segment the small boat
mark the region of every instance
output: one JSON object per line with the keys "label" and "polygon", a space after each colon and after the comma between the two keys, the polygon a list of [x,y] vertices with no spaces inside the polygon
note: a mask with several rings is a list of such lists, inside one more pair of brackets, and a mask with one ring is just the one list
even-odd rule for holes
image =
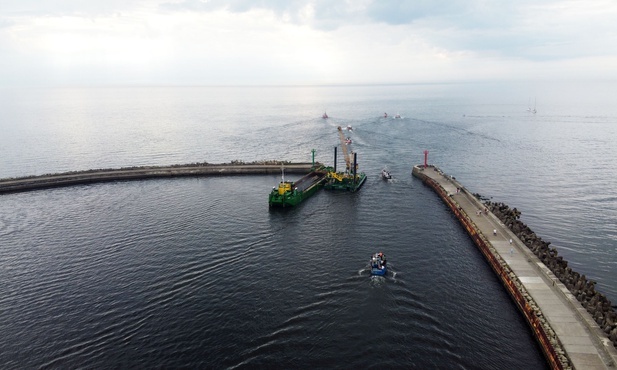
{"label": "small boat", "polygon": [[529,100],[529,104],[527,110],[529,112],[535,114],[537,113],[536,106],[536,100],[534,97],[534,107],[532,110],[530,103],[530,98]]}
{"label": "small boat", "polygon": [[322,116],[323,120],[324,119],[330,118],[329,117],[325,111]]}
{"label": "small boat", "polygon": [[400,119],[401,118],[400,114],[397,113],[394,118],[396,119]]}
{"label": "small boat", "polygon": [[534,97],[534,106],[533,110],[530,111],[534,114],[538,113],[537,112],[536,107],[536,100]]}
{"label": "small boat", "polygon": [[388,116],[388,115],[385,111],[384,114],[384,116],[382,117],[387,118]]}
{"label": "small boat", "polygon": [[385,255],[381,252],[373,254],[370,261],[371,269],[371,275],[383,276],[385,275],[387,271],[387,267],[386,266],[387,264]]}
{"label": "small boat", "polygon": [[382,177],[384,180],[388,180],[392,179],[390,172],[385,169],[382,169],[382,174],[381,172]]}
{"label": "small boat", "polygon": [[348,137],[345,139],[345,143],[348,145],[352,143],[352,141],[350,137]]}
{"label": "small boat", "polygon": [[351,125],[349,125],[345,128],[349,131],[352,131],[353,129]]}

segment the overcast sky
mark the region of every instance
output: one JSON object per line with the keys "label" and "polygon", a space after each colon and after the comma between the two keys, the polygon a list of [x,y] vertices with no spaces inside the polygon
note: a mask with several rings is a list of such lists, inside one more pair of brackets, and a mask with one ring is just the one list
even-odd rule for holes
{"label": "overcast sky", "polygon": [[255,85],[399,83],[534,79],[551,80],[578,79],[617,79],[617,0],[558,1],[550,0],[433,0],[169,0],[0,0],[0,86],[39,85]]}

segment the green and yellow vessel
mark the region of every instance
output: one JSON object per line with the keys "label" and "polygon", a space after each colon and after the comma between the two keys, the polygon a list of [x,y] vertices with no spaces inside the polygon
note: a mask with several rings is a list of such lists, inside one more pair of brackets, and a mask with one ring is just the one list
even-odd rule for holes
{"label": "green and yellow vessel", "polygon": [[313,164],[311,172],[296,181],[286,181],[284,177],[284,168],[283,171],[282,179],[278,186],[273,188],[269,195],[269,207],[292,207],[297,205],[312,195],[321,188],[326,180],[328,173],[327,169],[322,166],[315,166],[314,155],[315,150],[313,150]]}
{"label": "green and yellow vessel", "polygon": [[342,128],[337,126],[346,167],[344,172],[337,172],[337,147],[334,148],[334,168],[329,168],[326,182],[324,188],[328,190],[337,190],[353,192],[357,191],[363,185],[366,180],[366,174],[362,172],[358,172],[357,153],[353,152],[349,153],[348,147],[351,143],[351,139],[345,138],[342,132]]}
{"label": "green and yellow vessel", "polygon": [[333,172],[328,172],[327,179],[324,188],[328,190],[337,190],[353,192],[357,191],[364,183],[366,179],[366,175],[363,173],[345,173],[337,172],[331,171]]}
{"label": "green and yellow vessel", "polygon": [[344,172],[337,172],[337,146],[334,147],[334,167],[315,166],[315,149],[312,150],[312,167],[311,172],[296,181],[286,181],[284,177],[284,168],[282,179],[278,186],[273,188],[269,195],[269,207],[292,207],[297,205],[312,195],[322,187],[329,190],[354,192],[360,189],[366,180],[366,174],[362,172],[358,172],[357,158],[357,154],[350,150],[351,138],[345,138],[341,126],[337,127],[346,168]]}

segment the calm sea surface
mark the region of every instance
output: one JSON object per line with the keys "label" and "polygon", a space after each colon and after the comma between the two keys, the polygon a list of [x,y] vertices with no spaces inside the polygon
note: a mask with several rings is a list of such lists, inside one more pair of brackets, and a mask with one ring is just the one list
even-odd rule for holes
{"label": "calm sea surface", "polygon": [[[308,162],[315,148],[317,160],[331,165],[338,140],[336,126],[353,125],[352,146],[368,179],[361,191],[354,194],[321,191],[294,210],[268,210],[267,195],[280,176],[262,176],[170,179],[97,184],[0,196],[0,360],[3,368],[147,368],[151,367],[234,368],[545,368],[544,360],[525,322],[470,239],[434,193],[411,176],[412,165],[423,161],[423,150],[429,150],[429,161],[460,180],[468,189],[522,210],[522,220],[559,250],[574,269],[597,281],[599,290],[617,303],[617,106],[610,100],[617,95],[617,86],[607,85],[419,85],[315,87],[235,87],[87,88],[0,90],[0,178],[99,168],[272,159]],[[367,268],[370,254],[382,250],[388,257],[391,273],[385,278],[370,278]],[[395,180],[385,183],[378,175],[387,166]],[[537,114],[526,112],[536,99]],[[320,119],[324,110],[332,118]]]}

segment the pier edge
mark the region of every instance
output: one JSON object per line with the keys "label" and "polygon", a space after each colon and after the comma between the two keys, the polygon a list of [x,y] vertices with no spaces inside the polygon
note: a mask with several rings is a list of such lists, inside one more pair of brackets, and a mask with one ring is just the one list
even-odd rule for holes
{"label": "pier edge", "polygon": [[[425,184],[434,190],[455,215],[486,259],[492,269],[496,273],[509,294],[525,318],[543,352],[549,366],[553,369],[569,369],[573,367],[571,361],[553,329],[544,317],[536,303],[515,274],[501,257],[494,249],[491,244],[475,225],[473,221],[451,198],[446,190],[434,180],[422,173],[423,169],[419,166],[413,166],[412,174],[420,179]],[[433,165],[429,167],[438,170]]]}

